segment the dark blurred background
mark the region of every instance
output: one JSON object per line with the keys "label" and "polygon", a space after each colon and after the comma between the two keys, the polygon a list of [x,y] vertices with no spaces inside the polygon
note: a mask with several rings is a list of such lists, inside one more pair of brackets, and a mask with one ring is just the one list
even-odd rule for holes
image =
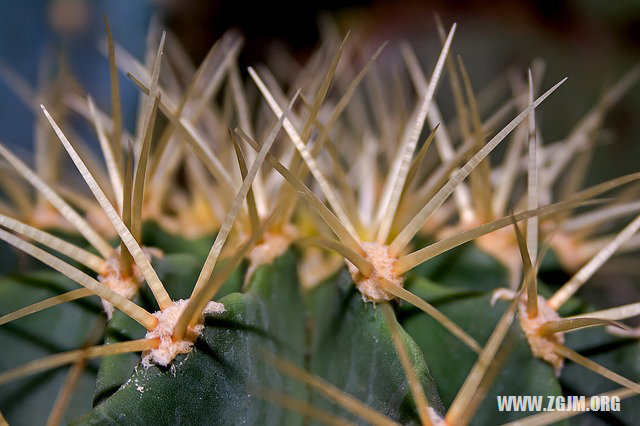
{"label": "dark blurred background", "polygon": [[[248,65],[261,61],[273,42],[283,43],[301,60],[307,58],[315,46],[319,35],[317,21],[322,14],[330,14],[343,30],[351,29],[366,34],[372,49],[385,40],[391,41],[380,61],[401,59],[393,52],[397,41],[408,40],[419,55],[424,69],[430,70],[439,50],[433,14],[439,13],[446,26],[457,21],[458,26],[453,49],[463,57],[475,88],[480,90],[514,64],[524,71],[534,58],[543,58],[547,63],[544,88],[566,76],[570,77],[568,83],[540,112],[543,140],[553,141],[566,135],[572,127],[597,101],[604,88],[640,61],[640,2],[632,0],[608,1],[589,0],[497,1],[335,1],[290,5],[275,5],[270,2],[260,2],[249,5],[238,1],[197,1],[165,1],[165,24],[178,34],[193,57],[200,60],[214,41],[229,27],[238,27],[248,37],[241,59]],[[614,143],[598,147],[588,180],[592,182],[636,170],[640,156],[640,125],[637,119],[640,109],[640,87],[635,87],[611,113],[605,125]],[[450,98],[449,88],[444,85],[438,98],[445,110]]]}
{"label": "dark blurred background", "polygon": [[[366,36],[373,47],[386,39],[392,42],[380,61],[399,60],[393,43],[404,38],[411,42],[420,56],[424,69],[430,69],[438,49],[433,13],[439,13],[446,25],[459,22],[453,49],[464,58],[476,90],[482,88],[508,67],[515,64],[525,70],[532,59],[539,57],[547,61],[545,87],[567,75],[571,80],[541,111],[543,138],[548,141],[562,137],[597,100],[604,87],[640,60],[640,2],[631,0],[518,1],[350,1],[298,2],[294,4],[258,2],[191,0],[31,0],[27,2],[0,0],[0,61],[37,87],[57,65],[57,58],[63,55],[81,86],[95,97],[98,104],[107,107],[109,103],[107,62],[95,47],[104,36],[103,14],[109,15],[115,40],[140,59],[144,51],[146,31],[153,17],[178,36],[196,63],[203,58],[210,46],[229,28],[238,28],[247,39],[241,58],[244,66],[261,62],[273,44],[286,47],[301,61],[308,57],[318,42],[318,17],[324,14],[333,17],[342,30],[353,29]],[[636,87],[609,116],[606,126],[615,142],[598,147],[603,155],[596,155],[589,180],[596,180],[636,169],[640,153],[639,134],[640,90]],[[33,138],[33,115],[4,83],[0,81],[0,140],[27,153]],[[130,82],[122,79],[128,125],[133,127],[136,93]],[[441,89],[445,110],[449,92]]]}

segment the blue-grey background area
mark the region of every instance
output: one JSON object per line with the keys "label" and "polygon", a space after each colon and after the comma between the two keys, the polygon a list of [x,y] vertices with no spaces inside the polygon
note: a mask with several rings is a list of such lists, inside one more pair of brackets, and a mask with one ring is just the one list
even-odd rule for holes
{"label": "blue-grey background area", "polygon": [[[108,62],[98,49],[98,43],[105,40],[104,14],[108,16],[115,41],[123,46],[136,57],[141,57],[144,50],[147,28],[157,3],[150,0],[73,0],[69,3],[81,19],[72,24],[81,28],[71,31],[62,31],[52,23],[52,17],[61,3],[68,0],[0,0],[0,61],[23,78],[33,87],[37,87],[41,69],[49,64],[56,64],[60,54],[64,54],[74,76],[86,92],[92,95],[99,106],[108,110],[110,106]],[[0,81],[0,139],[26,159],[31,157],[33,141],[34,114],[15,94],[4,81]],[[120,79],[122,91],[124,115],[127,127],[132,128],[135,113],[137,94],[132,84],[121,74]]]}

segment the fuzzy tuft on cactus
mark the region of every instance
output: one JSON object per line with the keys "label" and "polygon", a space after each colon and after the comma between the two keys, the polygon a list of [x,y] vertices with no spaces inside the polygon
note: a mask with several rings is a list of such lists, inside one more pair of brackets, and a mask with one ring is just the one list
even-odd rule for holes
{"label": "fuzzy tuft on cactus", "polygon": [[363,275],[356,266],[349,262],[346,262],[353,281],[362,295],[364,301],[373,302],[381,302],[393,300],[394,296],[384,291],[385,286],[387,282],[394,286],[403,287],[403,278],[394,272],[394,267],[395,259],[389,252],[389,247],[375,242],[366,242],[361,245],[362,249],[366,254],[365,258],[372,266],[372,272],[367,276]]}
{"label": "fuzzy tuft on cactus", "polygon": [[[179,319],[188,305],[188,300],[181,299],[172,303],[172,305],[160,311],[153,314],[157,319],[157,324],[154,329],[146,333],[145,339],[150,340],[159,340],[158,348],[153,348],[142,355],[141,363],[146,369],[155,364],[166,367],[171,364],[177,355],[191,352],[194,342],[202,333],[204,329],[204,325],[199,323],[189,327],[181,340],[176,340],[173,336],[174,330]],[[224,313],[224,305],[218,302],[212,301],[205,306],[203,311],[203,315],[220,314]]]}

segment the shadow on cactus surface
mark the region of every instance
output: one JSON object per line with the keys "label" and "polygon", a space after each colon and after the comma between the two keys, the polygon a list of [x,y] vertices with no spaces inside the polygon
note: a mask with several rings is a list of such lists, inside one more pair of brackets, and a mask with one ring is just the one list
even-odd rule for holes
{"label": "shadow on cactus surface", "polygon": [[[340,35],[329,22],[321,29],[323,42],[308,62],[300,64],[285,55],[277,59],[297,73],[274,73],[265,65],[249,68],[246,80],[237,60],[244,40],[234,32],[227,33],[195,68],[174,35],[151,29],[148,56],[143,64],[114,43],[106,21],[106,39],[100,48],[109,60],[112,105],[105,111],[75,89],[56,99],[40,96],[15,74],[2,73],[38,118],[35,168],[2,146],[0,232],[3,274],[0,283],[0,412],[9,424],[415,424],[541,424],[584,421],[632,424],[640,414],[633,398],[640,389],[638,331],[622,321],[640,315],[640,301],[599,310],[578,292],[613,254],[638,250],[640,213],[638,172],[583,189],[583,179],[606,114],[640,76],[636,67],[606,89],[598,102],[563,140],[541,144],[535,111],[555,96],[568,96],[562,81],[543,85],[544,63],[511,72],[510,96],[494,109],[485,90],[477,93],[454,44],[455,26],[437,25],[442,47],[431,70],[424,72],[410,45],[382,46],[364,61],[352,34]],[[590,396],[603,394],[623,400],[620,411],[581,413],[573,410],[531,413],[498,410],[497,395]],[[143,93],[135,130],[124,128],[118,74],[124,74]],[[73,128],[71,116],[87,119],[101,148],[98,159]],[[403,69],[392,73],[376,61],[383,50],[396,49],[403,58]],[[436,102],[436,91],[452,95],[456,114],[445,122]],[[72,162],[89,191],[68,184]],[[61,71],[49,84],[70,88],[72,77]],[[508,146],[501,163],[491,154],[500,143]]]}

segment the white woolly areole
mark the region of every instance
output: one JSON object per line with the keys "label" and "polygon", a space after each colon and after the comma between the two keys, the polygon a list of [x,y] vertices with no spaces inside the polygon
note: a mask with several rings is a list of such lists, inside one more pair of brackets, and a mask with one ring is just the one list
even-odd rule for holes
{"label": "white woolly areole", "polygon": [[353,280],[361,294],[364,301],[379,302],[393,300],[395,297],[383,290],[383,278],[396,285],[401,287],[405,284],[402,276],[398,276],[394,271],[394,267],[396,260],[390,253],[388,246],[374,242],[365,242],[360,244],[366,255],[366,259],[373,265],[373,272],[368,278],[363,276],[355,265],[348,261],[346,263]]}
{"label": "white woolly areole", "polygon": [[279,232],[269,231],[264,233],[260,241],[248,254],[249,264],[248,270],[245,276],[246,280],[250,279],[252,274],[258,266],[272,263],[275,258],[281,255],[286,251],[298,234],[296,228],[290,224],[285,224]]}
{"label": "white woolly areole", "polygon": [[[115,250],[113,255],[106,260],[104,270],[98,276],[98,281],[116,293],[130,300],[137,294],[140,285],[144,278],[136,265],[131,265],[132,274],[125,276],[122,272],[120,261],[120,248]],[[111,320],[114,310],[114,305],[102,298],[102,304],[108,319]]]}
{"label": "white woolly areole", "polygon": [[527,338],[531,348],[533,355],[544,360],[553,366],[556,376],[559,376],[563,367],[564,359],[553,350],[553,344],[564,344],[564,333],[559,332],[544,336],[539,333],[539,329],[544,323],[561,319],[557,312],[548,305],[546,300],[542,296],[538,296],[538,314],[534,317],[530,318],[526,311],[527,300],[525,295],[517,308],[519,308],[519,318],[521,327]]}
{"label": "white woolly areole", "polygon": [[[134,298],[144,280],[143,276],[137,265],[133,264],[131,266],[132,274],[123,275],[120,260],[120,246],[114,252],[105,262],[105,268],[97,277],[100,282],[116,293],[130,300]],[[114,306],[106,300],[102,299],[102,304],[108,319],[111,320],[114,310]],[[151,256],[157,257],[161,257],[162,253],[159,249],[151,248],[142,248],[147,258],[151,259]]]}
{"label": "white woolly areole", "polygon": [[[142,359],[142,364],[146,369],[155,364],[166,366],[170,364],[178,354],[190,352],[197,337],[199,337],[204,329],[204,324],[199,324],[193,327],[189,327],[184,339],[179,341],[174,341],[172,337],[175,325],[188,304],[188,299],[181,299],[174,302],[168,307],[161,311],[152,314],[158,319],[158,323],[154,329],[146,333],[145,339],[149,340],[156,339],[160,341],[158,348],[145,352]],[[225,309],[224,305],[218,302],[210,301],[205,308],[202,314],[219,314],[224,313]]]}

